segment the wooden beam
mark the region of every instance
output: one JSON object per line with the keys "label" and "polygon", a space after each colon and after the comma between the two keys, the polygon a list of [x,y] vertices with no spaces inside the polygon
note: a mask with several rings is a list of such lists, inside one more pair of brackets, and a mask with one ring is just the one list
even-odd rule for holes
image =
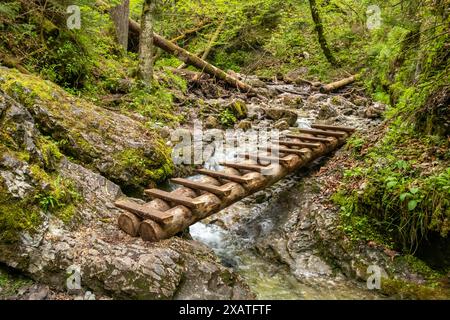
{"label": "wooden beam", "polygon": [[259,162],[262,161],[267,161],[273,163],[278,163],[284,166],[290,167],[293,161],[293,160],[289,158],[279,157],[267,156],[259,154],[251,154],[245,153],[247,154],[239,154],[239,156],[244,158],[247,159],[251,159]]}
{"label": "wooden beam", "polygon": [[223,163],[218,163],[223,166],[241,170],[253,171],[261,173],[265,170],[271,169],[267,166],[262,166],[258,165],[246,164],[237,163],[221,162]]}
{"label": "wooden beam", "polygon": [[129,211],[137,215],[141,218],[145,220],[146,219],[150,219],[154,221],[162,224],[166,224],[172,221],[172,216],[169,214],[150,208],[144,206],[128,200],[120,200],[115,202],[115,206],[122,209]]}
{"label": "wooden beam", "polygon": [[229,174],[221,172],[203,169],[199,169],[195,171],[198,172],[196,173],[207,175],[216,178],[224,179],[227,180],[243,184],[245,184],[249,182],[249,180],[237,175]]}
{"label": "wooden beam", "polygon": [[258,147],[259,150],[267,151],[271,152],[273,151],[279,153],[290,154],[299,155],[301,156],[308,152],[303,150],[297,149],[284,148],[276,147]]}
{"label": "wooden beam", "polygon": [[190,198],[178,195],[175,195],[171,193],[157,189],[150,189],[144,191],[147,195],[151,196],[151,197],[160,199],[184,206],[191,209],[196,209],[197,207],[192,198]]}
{"label": "wooden beam", "polygon": [[299,128],[299,131],[303,133],[307,133],[309,134],[325,136],[336,137],[341,137],[346,136],[346,132],[328,131],[312,129],[307,129]]}
{"label": "wooden beam", "polygon": [[328,143],[330,142],[329,138],[324,138],[307,136],[303,135],[288,134],[284,137],[295,139],[298,139],[306,141],[319,142]]}
{"label": "wooden beam", "polygon": [[280,140],[278,141],[273,141],[274,144],[278,143],[278,144],[290,147],[294,147],[307,148],[317,148],[321,146],[321,144],[319,143],[310,143],[300,142],[290,141]]}
{"label": "wooden beam", "polygon": [[170,182],[177,184],[193,189],[205,191],[209,192],[216,195],[220,197],[226,197],[230,195],[231,191],[231,189],[212,185],[198,182],[186,179],[180,178],[175,178],[170,180],[172,181]]}
{"label": "wooden beam", "polygon": [[314,124],[310,126],[312,127],[312,128],[324,130],[329,130],[342,131],[349,132],[351,133],[355,131],[355,128],[340,126],[324,125],[318,124]]}

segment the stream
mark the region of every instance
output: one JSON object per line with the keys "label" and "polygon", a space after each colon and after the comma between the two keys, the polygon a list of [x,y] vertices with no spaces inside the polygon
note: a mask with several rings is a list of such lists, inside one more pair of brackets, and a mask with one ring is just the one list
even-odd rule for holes
{"label": "stream", "polygon": [[[342,274],[335,277],[317,277],[315,270],[308,271],[308,266],[303,266],[303,276],[308,280],[300,282],[290,271],[287,267],[274,260],[262,257],[254,250],[259,238],[269,235],[277,226],[279,222],[279,216],[285,214],[266,203],[260,204],[255,206],[253,202],[257,199],[258,193],[250,198],[235,204],[220,213],[220,219],[232,219],[237,215],[245,218],[246,222],[236,221],[229,230],[214,223],[208,223],[200,222],[190,227],[190,232],[193,238],[211,248],[220,259],[225,266],[232,268],[243,277],[256,295],[258,299],[272,299],[277,300],[300,299],[373,299],[377,297],[365,288],[364,285],[347,279]],[[273,187],[283,194],[284,189],[290,189],[293,183],[286,183],[282,181]]]}

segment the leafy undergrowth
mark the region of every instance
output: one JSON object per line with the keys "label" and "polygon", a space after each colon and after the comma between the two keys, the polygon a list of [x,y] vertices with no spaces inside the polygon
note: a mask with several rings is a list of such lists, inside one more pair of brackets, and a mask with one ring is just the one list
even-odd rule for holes
{"label": "leafy undergrowth", "polygon": [[20,289],[30,286],[33,282],[30,279],[18,274],[14,272],[9,268],[0,265],[0,300],[9,298],[18,294]]}

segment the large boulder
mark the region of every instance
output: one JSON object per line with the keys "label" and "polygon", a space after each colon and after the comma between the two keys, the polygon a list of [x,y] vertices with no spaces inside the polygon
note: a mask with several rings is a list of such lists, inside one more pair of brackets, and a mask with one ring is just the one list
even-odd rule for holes
{"label": "large boulder", "polygon": [[[18,72],[5,68],[0,68],[0,89],[10,95],[25,107],[28,119],[33,119],[43,135],[49,137],[57,143],[61,152],[88,167],[102,174],[111,180],[126,188],[145,187],[156,181],[162,181],[170,175],[173,167],[170,155],[170,151],[156,132],[145,128],[145,119],[140,119],[98,107],[82,99],[76,98],[68,94],[58,86],[34,76],[23,75]],[[29,147],[34,148],[27,139]]]}
{"label": "large boulder", "polygon": [[289,125],[290,126],[294,126],[298,118],[298,117],[297,113],[293,111],[288,109],[272,107],[273,108],[266,108],[264,111],[266,117],[271,120],[277,121],[283,119],[287,121]]}

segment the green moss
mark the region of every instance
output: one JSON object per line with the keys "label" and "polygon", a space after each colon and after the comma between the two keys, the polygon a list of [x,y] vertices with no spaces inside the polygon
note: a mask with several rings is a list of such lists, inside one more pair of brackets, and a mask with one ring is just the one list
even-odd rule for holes
{"label": "green moss", "polygon": [[76,205],[82,201],[82,198],[74,184],[71,180],[63,178],[54,174],[49,174],[37,165],[32,165],[30,168],[34,179],[42,185],[47,185],[46,190],[40,190],[34,197],[35,201],[44,212],[48,212],[59,218],[65,223],[69,223],[76,212]]}
{"label": "green moss", "polygon": [[155,143],[155,155],[159,155],[159,158],[151,159],[145,156],[143,150],[137,149],[126,149],[115,156],[116,162],[116,166],[113,170],[122,170],[131,171],[133,174],[132,180],[128,182],[131,185],[139,186],[137,185],[145,186],[152,182],[161,182],[168,178],[173,173],[173,162],[172,162],[170,149],[161,141]]}
{"label": "green moss", "polygon": [[389,296],[393,296],[402,299],[426,300],[437,299],[446,300],[449,298],[450,294],[449,290],[438,287],[436,284],[428,285],[421,285],[409,282],[404,281],[399,279],[393,279],[383,278],[381,284],[381,292]]}
{"label": "green moss", "polygon": [[28,286],[32,284],[32,282],[30,279],[18,274],[14,272],[10,269],[4,266],[0,266],[0,300],[9,298],[17,294],[20,289]]}
{"label": "green moss", "polygon": [[431,268],[424,262],[416,257],[412,255],[406,255],[398,257],[396,260],[395,258],[395,263],[401,265],[405,265],[413,271],[423,276],[428,280],[435,280],[445,275],[443,275],[437,272]]}
{"label": "green moss", "polygon": [[26,231],[33,232],[41,224],[42,220],[39,207],[34,204],[34,199],[31,197],[18,201],[7,196],[8,192],[3,189],[3,182],[0,177],[0,241],[5,242],[15,242],[18,238],[18,233]]}
{"label": "green moss", "polygon": [[58,146],[51,138],[47,137],[40,137],[38,141],[38,147],[41,151],[43,156],[45,166],[49,168],[53,168],[55,165],[62,157],[63,156],[58,147]]}
{"label": "green moss", "polygon": [[233,126],[237,121],[237,119],[235,115],[229,108],[225,109],[219,114],[219,121],[224,127],[229,128]]}

